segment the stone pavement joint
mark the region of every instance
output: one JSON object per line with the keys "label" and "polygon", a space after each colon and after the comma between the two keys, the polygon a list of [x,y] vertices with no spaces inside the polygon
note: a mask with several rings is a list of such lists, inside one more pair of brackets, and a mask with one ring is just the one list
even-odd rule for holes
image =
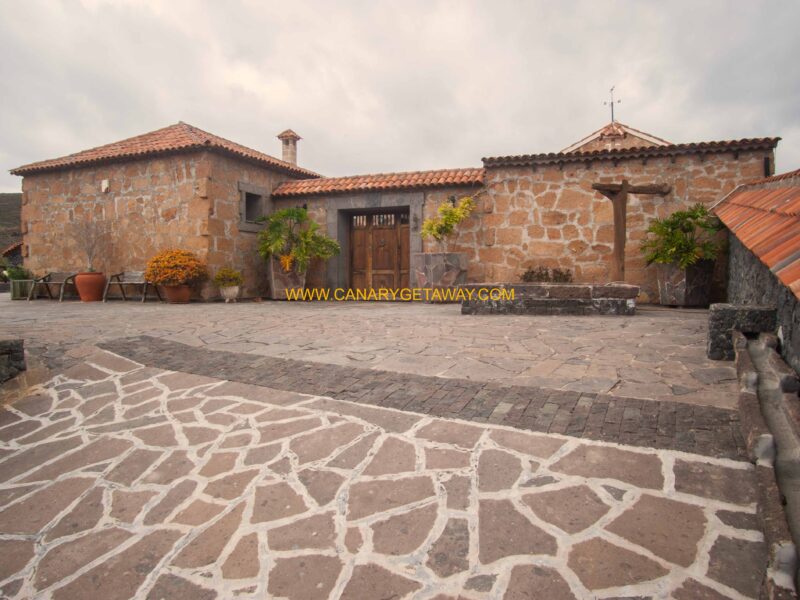
{"label": "stone pavement joint", "polygon": [[430,415],[509,426],[522,429],[639,446],[678,450],[711,456],[745,460],[746,454],[737,411],[708,406],[613,396],[604,394],[503,384],[498,382],[436,377],[207,349],[149,336],[137,336],[101,343],[100,347],[146,365],[278,389]]}

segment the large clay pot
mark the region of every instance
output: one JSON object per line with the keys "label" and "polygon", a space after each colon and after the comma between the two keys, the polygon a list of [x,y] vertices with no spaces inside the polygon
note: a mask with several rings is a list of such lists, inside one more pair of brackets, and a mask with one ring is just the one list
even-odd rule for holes
{"label": "large clay pot", "polygon": [[238,297],[240,288],[239,286],[225,286],[219,288],[220,292],[226,303],[235,302]]}
{"label": "large clay pot", "polygon": [[270,298],[274,300],[287,300],[286,289],[302,290],[305,287],[306,273],[298,273],[293,269],[287,273],[282,267],[278,259],[272,258],[268,263],[268,271],[270,290]]}
{"label": "large clay pot", "polygon": [[186,284],[181,285],[164,286],[166,297],[169,303],[176,304],[184,304],[189,303],[191,296],[191,287]]}
{"label": "large clay pot", "polygon": [[101,301],[107,280],[103,273],[91,272],[83,272],[77,274],[74,280],[77,291],[81,301],[86,302],[94,302]]}
{"label": "large clay pot", "polygon": [[677,264],[656,264],[660,304],[670,306],[709,306],[714,265],[714,260],[702,260],[682,270]]}

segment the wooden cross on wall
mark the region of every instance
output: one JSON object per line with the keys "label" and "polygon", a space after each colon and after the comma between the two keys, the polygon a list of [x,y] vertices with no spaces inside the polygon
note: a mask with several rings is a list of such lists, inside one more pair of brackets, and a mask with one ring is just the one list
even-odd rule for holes
{"label": "wooden cross on wall", "polygon": [[671,192],[671,186],[667,184],[658,184],[633,186],[629,184],[628,180],[623,180],[622,183],[593,183],[592,188],[607,197],[613,204],[614,238],[611,276],[610,281],[624,282],[625,278],[624,262],[625,256],[625,247],[627,236],[626,223],[628,193],[665,196]]}

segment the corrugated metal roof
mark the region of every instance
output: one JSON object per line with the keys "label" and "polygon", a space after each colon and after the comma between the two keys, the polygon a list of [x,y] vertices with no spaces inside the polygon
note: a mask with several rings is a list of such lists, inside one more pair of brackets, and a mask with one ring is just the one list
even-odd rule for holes
{"label": "corrugated metal roof", "polygon": [[768,178],[740,187],[721,202],[714,211],[731,232],[771,270],[782,283],[791,289],[800,300],[800,170]]}

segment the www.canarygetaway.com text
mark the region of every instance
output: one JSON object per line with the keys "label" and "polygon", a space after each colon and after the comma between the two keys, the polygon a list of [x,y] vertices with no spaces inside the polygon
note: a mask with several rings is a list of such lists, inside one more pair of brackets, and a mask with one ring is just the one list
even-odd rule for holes
{"label": "www.canarygetaway.com text", "polygon": [[356,301],[390,301],[459,302],[467,300],[494,301],[503,301],[514,300],[515,290],[495,287],[480,288],[387,288],[365,289],[327,288],[294,288],[286,289],[286,299],[290,301],[333,301],[337,302]]}

